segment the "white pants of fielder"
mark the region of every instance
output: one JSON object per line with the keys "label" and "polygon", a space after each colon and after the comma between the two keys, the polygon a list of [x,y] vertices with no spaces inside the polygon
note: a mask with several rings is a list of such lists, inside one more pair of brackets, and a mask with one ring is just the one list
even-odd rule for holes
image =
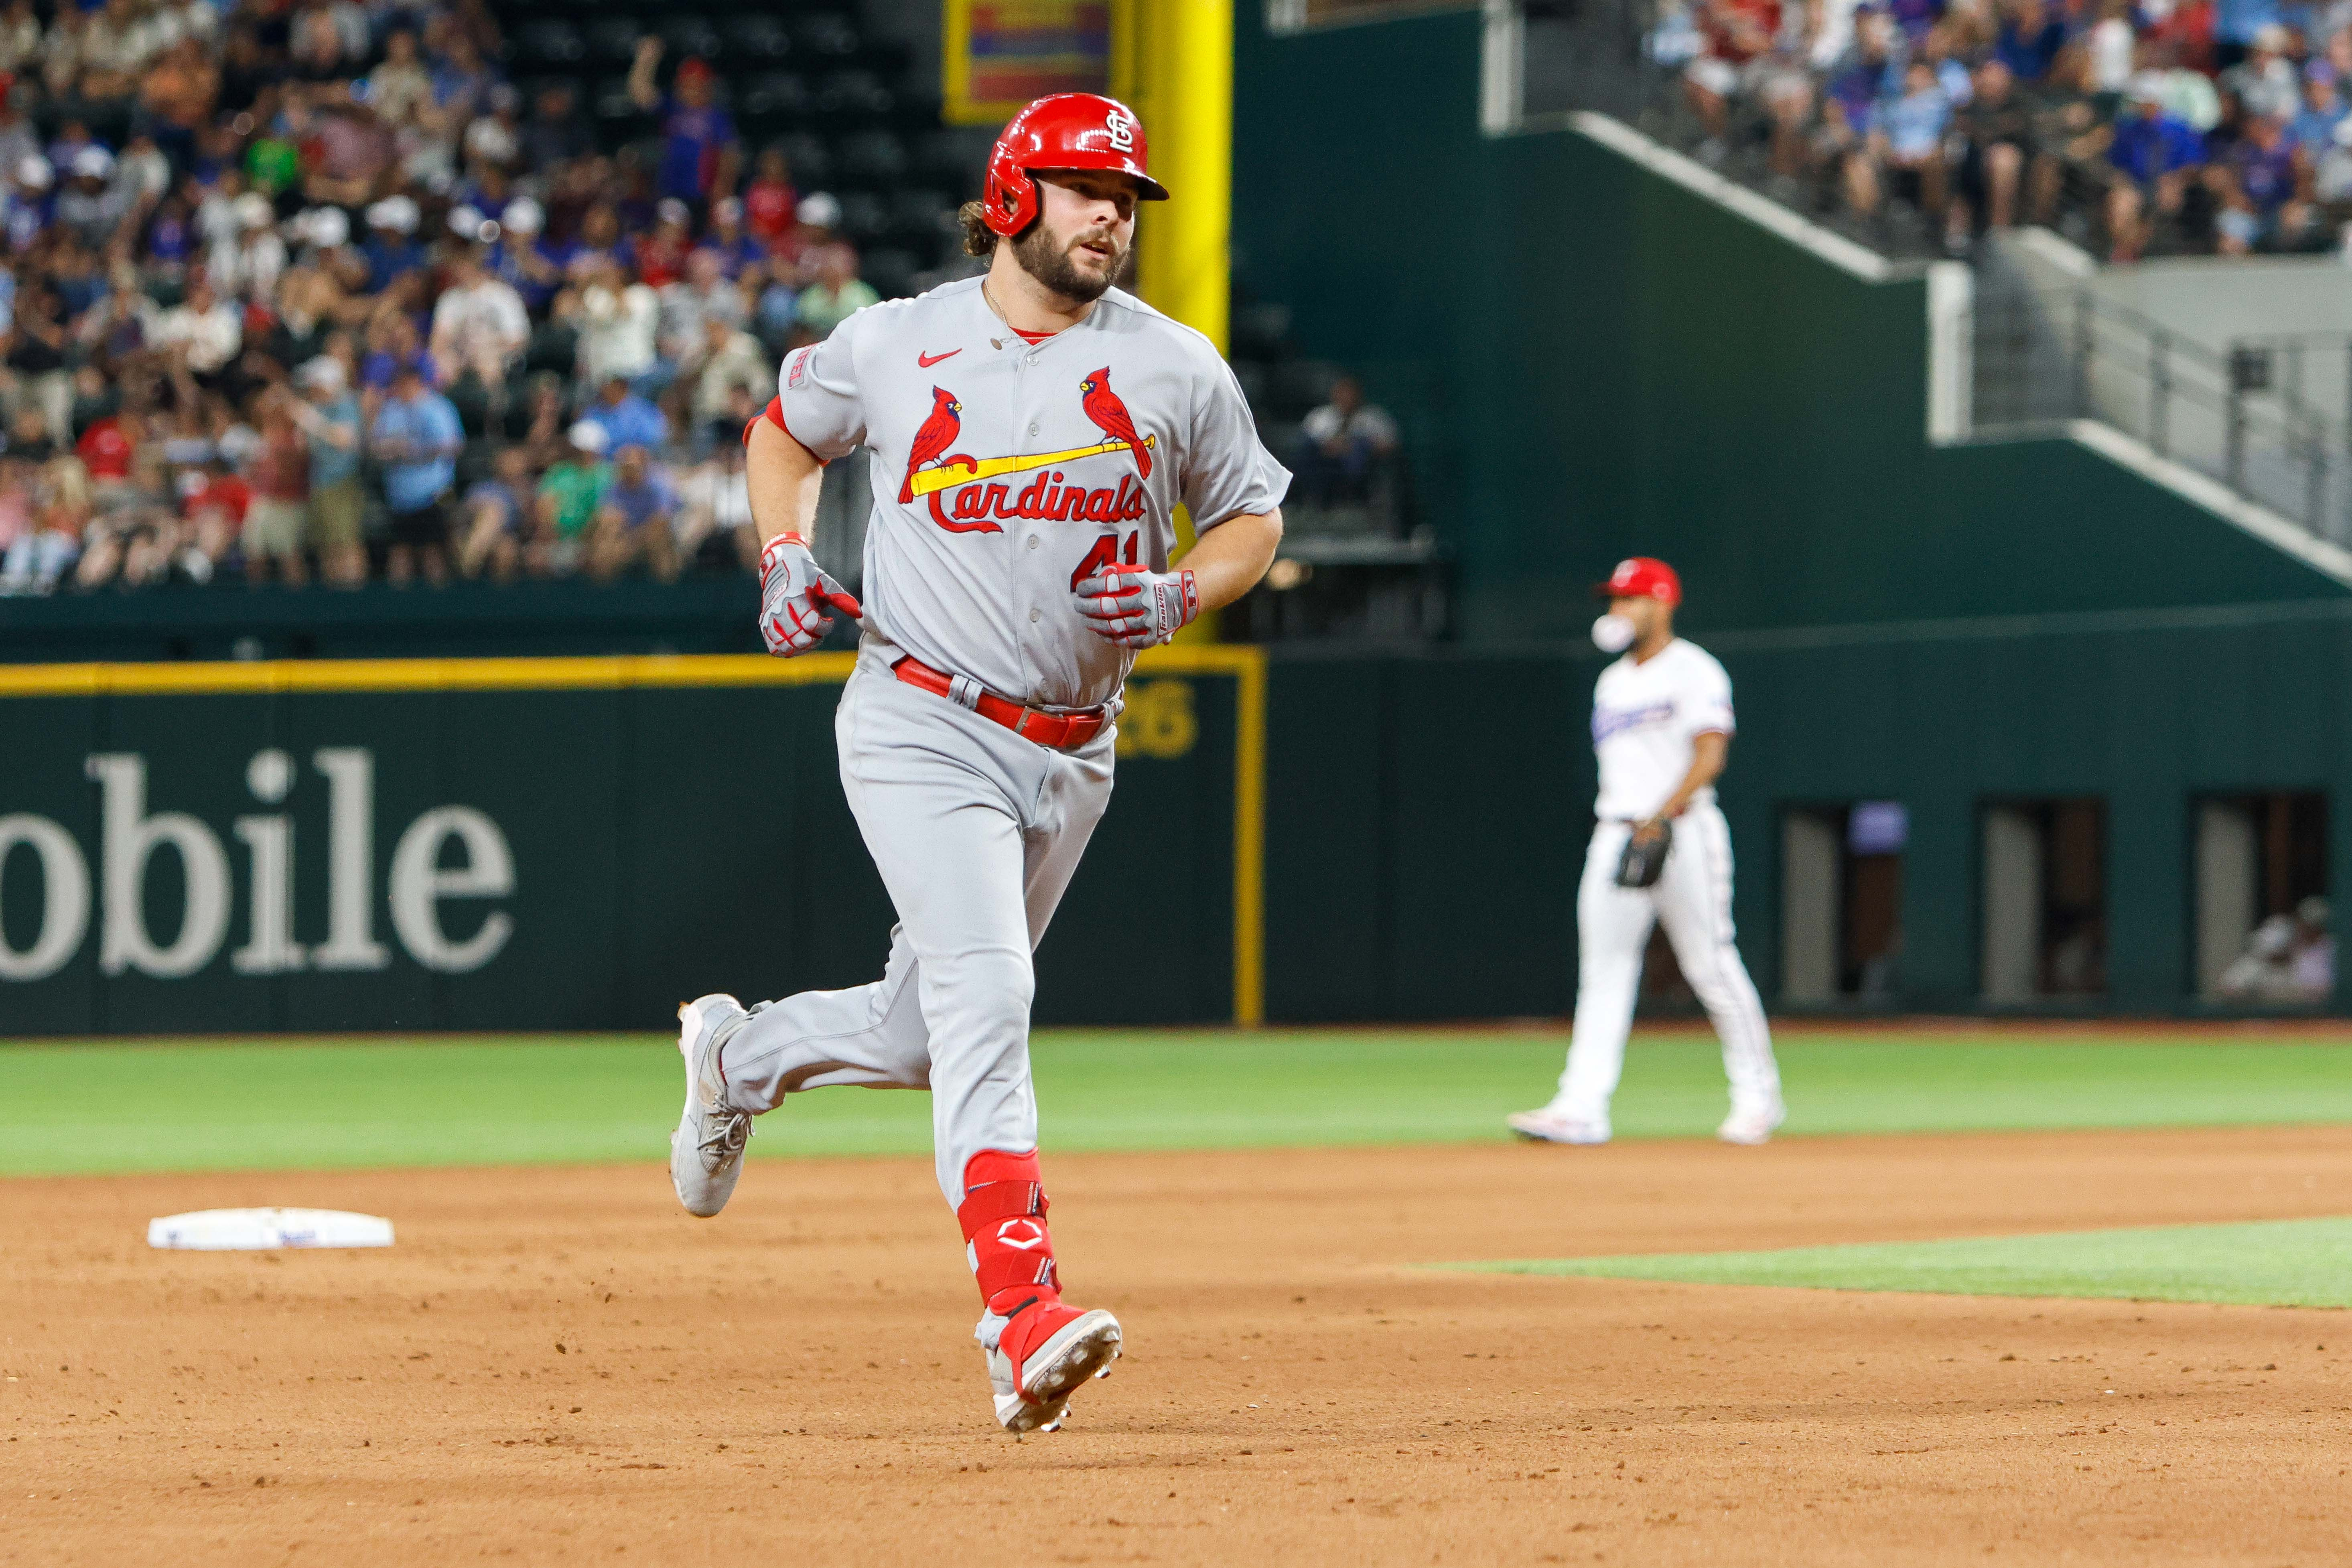
{"label": "white pants of fielder", "polygon": [[835,992],[804,992],[759,1007],[723,1049],[730,1105],[756,1114],[774,1108],[787,1093],[835,1086],[927,1089],[932,1092],[937,1179],[951,1208],[963,1203],[967,1163],[983,1150],[1023,1154],[1039,1144],[1028,1048],[1034,952],[1108,804],[1112,785],[1114,732],[1108,728],[1077,753],[1051,752],[941,697],[901,684],[882,669],[863,663],[848,683],[835,718],[840,772],[848,803],[898,915],[883,978],[873,984]]}
{"label": "white pants of fielder", "polygon": [[1579,891],[1580,980],[1570,1049],[1555,1105],[1570,1116],[1606,1124],[1610,1100],[1618,1086],[1645,953],[1654,924],[1663,924],[1681,971],[1718,1034],[1734,1110],[1779,1107],[1780,1083],[1763,1008],[1736,946],[1731,909],[1733,863],[1728,826],[1718,806],[1694,805],[1674,823],[1672,846],[1658,879],[1649,889],[1619,888],[1614,874],[1632,829],[1627,824],[1601,821],[1592,835]]}

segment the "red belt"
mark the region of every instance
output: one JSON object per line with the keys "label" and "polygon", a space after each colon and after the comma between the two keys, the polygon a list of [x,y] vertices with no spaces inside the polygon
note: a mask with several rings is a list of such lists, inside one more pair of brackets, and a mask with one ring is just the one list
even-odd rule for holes
{"label": "red belt", "polygon": [[982,717],[1037,744],[1058,751],[1074,751],[1089,743],[1111,721],[1108,705],[1063,714],[1026,708],[982,689],[967,678],[952,677],[907,656],[891,666],[898,680],[966,706]]}

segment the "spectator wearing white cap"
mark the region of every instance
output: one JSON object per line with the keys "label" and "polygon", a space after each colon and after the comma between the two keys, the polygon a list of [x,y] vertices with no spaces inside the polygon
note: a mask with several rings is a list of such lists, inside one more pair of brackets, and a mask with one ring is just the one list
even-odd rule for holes
{"label": "spectator wearing white cap", "polygon": [[565,454],[547,468],[535,491],[539,524],[526,555],[534,574],[566,574],[578,568],[589,533],[611,481],[611,471],[604,458],[609,442],[603,426],[583,420],[568,430]]}
{"label": "spectator wearing white cap", "polygon": [[10,253],[22,252],[37,241],[50,221],[54,180],[52,169],[47,159],[37,153],[20,157],[11,169],[0,221],[4,221],[7,246]]}
{"label": "spectator wearing white cap", "polygon": [[276,231],[276,215],[268,199],[256,192],[247,192],[232,205],[240,226],[233,241],[215,247],[208,256],[208,271],[215,288],[226,294],[265,303],[270,299],[288,262],[287,248]]}
{"label": "spectator wearing white cap", "polygon": [[449,284],[435,305],[429,346],[440,384],[449,386],[469,370],[494,394],[503,390],[509,367],[528,342],[530,323],[523,300],[514,289],[485,270],[478,247],[468,246],[452,261]]}
{"label": "spectator wearing white cap", "polygon": [[769,259],[767,247],[746,229],[744,201],[730,195],[713,202],[709,227],[702,244],[718,257],[722,274],[730,280],[738,278],[749,268],[765,265]]}
{"label": "spectator wearing white cap", "polygon": [[319,556],[322,576],[337,585],[355,585],[365,581],[367,564],[362,537],[364,498],[361,477],[362,410],[358,397],[351,391],[343,364],[332,357],[322,355],[302,363],[294,375],[305,400],[289,409],[308,440],[310,458],[307,541]]}
{"label": "spectator wearing white cap", "polygon": [[801,198],[794,208],[793,225],[772,248],[776,261],[790,269],[792,282],[797,287],[813,279],[815,263],[823,248],[837,241],[844,215],[838,199],[826,192],[816,192]]}
{"label": "spectator wearing white cap", "polygon": [[414,239],[421,216],[416,201],[406,195],[393,195],[371,205],[364,215],[370,236],[362,248],[369,265],[368,292],[380,293],[400,276],[428,265],[429,258],[425,247]]}
{"label": "spectator wearing white cap", "polygon": [[540,203],[527,196],[509,201],[499,215],[500,233],[486,264],[490,274],[515,289],[533,314],[544,313],[562,283],[562,270],[541,243],[546,216]]}
{"label": "spectator wearing white cap", "polygon": [[74,153],[70,165],[70,176],[55,201],[54,219],[92,250],[103,250],[132,205],[130,193],[110,184],[114,166],[113,155],[101,146],[89,143]]}
{"label": "spectator wearing white cap", "polygon": [[2291,121],[2300,108],[2301,90],[2294,67],[2286,57],[2293,42],[2289,29],[2273,21],[2255,28],[2244,58],[2220,74],[2219,86],[2222,91],[2235,94],[2247,116]]}

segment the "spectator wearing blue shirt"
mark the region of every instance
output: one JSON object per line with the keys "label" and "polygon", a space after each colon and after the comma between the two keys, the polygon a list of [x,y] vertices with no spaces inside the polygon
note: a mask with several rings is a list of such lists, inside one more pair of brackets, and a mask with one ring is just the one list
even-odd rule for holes
{"label": "spectator wearing blue shirt", "polygon": [[429,581],[437,586],[448,576],[448,498],[455,478],[455,460],[465,442],[461,422],[453,405],[427,384],[419,362],[412,357],[398,367],[389,395],[376,416],[370,436],[370,447],[382,465],[384,497],[390,518],[386,576],[394,584],[406,584],[420,566]]}
{"label": "spectator wearing blue shirt", "polygon": [[2189,184],[2206,162],[2202,139],[2184,121],[2167,112],[2162,106],[2162,80],[2155,72],[2135,76],[2126,103],[2109,132],[2106,155],[2111,173],[2106,205],[2112,262],[2137,262],[2152,237],[2156,216],[2178,215]]}
{"label": "spectator wearing blue shirt", "polygon": [[493,275],[515,288],[535,317],[543,317],[562,285],[563,277],[562,260],[544,241],[545,214],[540,203],[527,196],[510,200],[500,214],[501,235],[488,265]]}
{"label": "spectator wearing blue shirt", "polygon": [[414,239],[421,216],[417,202],[406,195],[393,195],[374,203],[366,209],[365,217],[371,234],[361,250],[369,266],[368,292],[379,293],[401,275],[428,265],[428,252]]}
{"label": "spectator wearing blue shirt", "polygon": [[2243,61],[2263,29],[2275,26],[2281,21],[2279,0],[2217,0],[2214,26],[2216,67],[2225,70]]}
{"label": "spectator wearing blue shirt", "polygon": [[752,267],[765,267],[769,259],[769,250],[743,228],[744,208],[740,198],[727,195],[712,204],[710,227],[700,247],[719,255],[723,274],[732,280]]}
{"label": "spectator wearing blue shirt", "polygon": [[673,524],[679,502],[674,487],[643,445],[624,445],[616,455],[612,480],[599,507],[589,552],[589,573],[596,579],[608,582],[639,561],[660,581],[675,580],[679,565]]}
{"label": "spectator wearing blue shirt", "polygon": [[1945,170],[1942,147],[1952,119],[1952,101],[1933,64],[1923,58],[1913,58],[1904,71],[1900,90],[1880,104],[1864,147],[1846,161],[1847,197],[1855,213],[1874,213],[1881,196],[1880,170],[1885,171],[1899,195],[1930,214],[1944,211]]}
{"label": "spectator wearing blue shirt", "polygon": [[362,410],[359,399],[349,388],[343,363],[324,353],[300,365],[295,376],[306,397],[290,411],[310,442],[310,462],[306,540],[319,554],[322,576],[339,586],[354,586],[365,581],[367,565],[362,532],[365,499],[361,479]]}
{"label": "spectator wearing blue shirt", "polygon": [[2218,249],[2224,255],[2244,255],[2265,242],[2288,249],[2302,239],[2312,212],[2307,203],[2298,199],[2299,164],[2284,123],[2274,116],[2249,116],[2242,136],[2223,162],[2212,168],[2208,176],[2221,205],[2216,218]]}
{"label": "spectator wearing blue shirt", "polygon": [[716,104],[712,71],[705,61],[691,56],[680,62],[670,95],[665,100],[654,79],[663,49],[659,39],[647,37],[640,40],[627,85],[630,97],[643,112],[658,115],[662,121],[663,146],[656,172],[660,195],[698,204],[713,197],[732,194],[740,157],[736,132],[730,113]]}
{"label": "spectator wearing blue shirt", "polygon": [[2306,166],[2315,166],[2334,144],[2337,126],[2346,119],[2347,110],[2334,67],[2323,58],[2309,62],[2305,70],[2303,105],[2289,127],[2289,139],[2299,161]]}
{"label": "spectator wearing blue shirt", "polygon": [[2042,82],[2068,42],[2063,20],[2040,0],[2011,0],[2004,7],[1994,51],[2019,81]]}
{"label": "spectator wearing blue shirt", "polygon": [[596,425],[606,433],[608,451],[633,445],[656,450],[668,443],[669,430],[667,417],[656,405],[631,391],[628,378],[616,374],[604,378],[598,401],[580,415],[582,422]]}

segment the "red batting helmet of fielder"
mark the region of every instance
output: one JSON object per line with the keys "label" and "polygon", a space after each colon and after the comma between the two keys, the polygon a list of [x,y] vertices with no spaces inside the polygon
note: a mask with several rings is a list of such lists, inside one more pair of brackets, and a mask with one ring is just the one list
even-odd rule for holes
{"label": "red batting helmet of fielder", "polygon": [[1673,606],[1682,603],[1682,590],[1678,575],[1669,564],[1656,558],[1634,557],[1621,561],[1605,582],[1595,585],[1595,597],[1607,599],[1626,598],[1654,598]]}
{"label": "red batting helmet of fielder", "polygon": [[1170,194],[1146,173],[1146,138],[1134,111],[1114,100],[1090,93],[1066,93],[1039,98],[1019,111],[1006,126],[989,156],[982,207],[988,226],[1002,237],[1015,237],[1037,216],[1040,201],[1031,170],[1099,170],[1127,174],[1138,182],[1140,200],[1167,200]]}

